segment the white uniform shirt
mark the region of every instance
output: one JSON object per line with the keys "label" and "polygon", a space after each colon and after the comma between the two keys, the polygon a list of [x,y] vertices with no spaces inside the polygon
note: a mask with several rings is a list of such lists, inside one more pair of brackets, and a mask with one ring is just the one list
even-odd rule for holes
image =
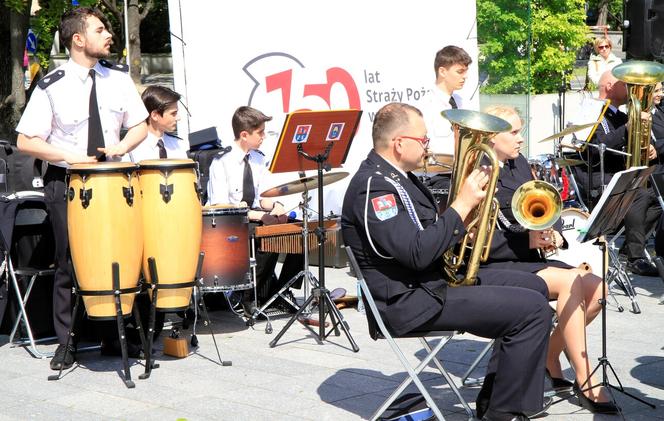
{"label": "white uniform shirt", "polygon": [[[39,86],[35,89],[15,131],[30,137],[38,136],[55,147],[80,155],[87,155],[89,100],[92,83],[89,73],[89,69],[79,65],[71,60],[59,67],[51,75],[64,70],[64,76],[43,89]],[[96,73],[97,98],[104,139],[106,147],[119,143],[121,127],[130,128],[144,121],[148,114],[135,86],[129,75],[121,71],[108,68],[98,63],[93,67]],[[69,167],[64,161],[52,163],[62,167]]]}
{"label": "white uniform shirt", "polygon": [[[157,145],[159,138],[150,132],[149,131],[147,137],[134,150],[129,153],[130,159],[133,163],[138,163],[143,160],[159,159],[159,149]],[[169,159],[187,159],[187,153],[189,146],[186,141],[177,137],[164,133],[162,139]]]}
{"label": "white uniform shirt", "polygon": [[[232,146],[232,150],[221,157],[214,159],[210,166],[210,172],[208,186],[208,205],[225,204],[237,205],[242,201],[243,193],[244,160],[245,154],[239,146],[234,142]],[[265,188],[265,183],[269,174],[267,167],[267,161],[264,155],[260,152],[252,149],[249,153],[249,163],[252,170],[252,174],[255,192],[256,193],[254,203],[249,205],[250,208],[260,208],[260,194]]]}
{"label": "white uniform shirt", "polygon": [[[422,111],[430,140],[429,148],[430,152],[454,155],[454,137],[450,122],[440,114],[442,111],[451,109],[450,100],[450,96],[446,94],[434,85],[428,98],[423,107]],[[461,97],[457,94],[453,92],[453,96],[459,109],[463,108],[463,103]]]}

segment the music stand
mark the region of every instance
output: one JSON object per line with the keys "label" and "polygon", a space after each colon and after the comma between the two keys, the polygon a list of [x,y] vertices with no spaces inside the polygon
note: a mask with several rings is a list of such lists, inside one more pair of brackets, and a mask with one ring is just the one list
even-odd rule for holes
{"label": "music stand", "polygon": [[325,287],[325,257],[324,244],[326,240],[324,224],[323,187],[323,168],[327,171],[340,167],[347,157],[352,140],[357,130],[362,110],[334,110],[332,111],[298,111],[287,115],[270,169],[272,173],[312,170],[317,170],[318,210],[318,226],[314,231],[318,240],[319,266],[319,275],[318,284],[312,289],[311,294],[278,334],[270,343],[270,347],[274,347],[283,335],[316,298],[319,308],[319,332],[315,332],[308,324],[302,323],[314,336],[318,343],[322,344],[329,334],[325,332],[325,323],[326,313],[330,314],[331,328],[338,337],[339,333],[337,326],[341,326],[355,353],[359,348],[350,334],[348,327]]}
{"label": "music stand", "polygon": [[[607,357],[606,318],[606,284],[605,280],[608,264],[607,245],[604,236],[613,232],[620,226],[627,210],[631,205],[639,188],[643,186],[654,170],[654,167],[634,167],[614,174],[592,212],[585,230],[580,233],[578,240],[584,242],[595,239],[594,244],[598,245],[603,254],[603,268],[602,297],[599,301],[601,306],[602,318],[602,354],[597,365],[592,371],[584,383],[580,385],[581,393],[594,388],[602,386],[606,387],[615,403],[615,398],[611,389],[618,391],[655,409],[654,405],[626,391]],[[602,370],[602,381],[588,388],[583,388],[588,384],[591,377],[601,366]],[[608,382],[607,367],[610,369],[618,383],[618,387]]]}

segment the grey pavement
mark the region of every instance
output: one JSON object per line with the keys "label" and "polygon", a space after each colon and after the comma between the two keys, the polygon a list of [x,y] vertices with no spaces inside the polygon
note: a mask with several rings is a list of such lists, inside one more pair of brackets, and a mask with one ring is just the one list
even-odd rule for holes
{"label": "grey pavement", "polygon": [[[136,384],[136,389],[127,389],[120,379],[120,358],[103,357],[96,351],[79,354],[79,363],[58,381],[46,381],[51,373],[47,360],[33,359],[25,349],[8,345],[6,335],[0,337],[0,420],[280,420],[351,420],[368,418],[405,376],[405,371],[385,341],[372,341],[368,335],[365,316],[352,308],[341,310],[361,351],[353,353],[345,336],[331,336],[320,346],[302,325],[295,323],[274,349],[268,344],[289,319],[283,316],[273,320],[274,334],[264,333],[264,322],[259,322],[251,329],[229,311],[211,311],[213,331],[223,358],[232,360],[233,366],[223,367],[218,364],[211,335],[203,324],[198,325],[199,348],[183,360],[163,356],[160,342],[156,354],[160,367],[154,370],[149,379],[139,380],[138,375],[144,371],[143,361],[131,360],[132,376]],[[657,304],[664,291],[664,284],[659,278],[637,277],[635,283],[642,314],[632,314],[626,296],[616,295],[626,310],[620,314],[613,306],[607,310],[608,358],[626,391],[655,405],[655,410],[616,392],[616,398],[627,420],[664,420],[664,305]],[[439,355],[457,383],[487,341],[464,333],[456,337]],[[423,377],[448,420],[467,420],[459,403],[432,369],[427,369]],[[594,415],[576,405],[576,398],[570,398],[552,406],[545,420],[620,420],[619,416]],[[326,269],[327,288],[343,287],[352,295],[355,291],[355,282],[345,269]],[[599,317],[588,329],[589,351],[593,362],[601,351],[601,322]],[[424,353],[416,340],[400,340],[406,355],[414,361]],[[473,409],[477,388],[462,388],[462,393]],[[40,345],[43,350],[55,350],[55,344]],[[474,375],[481,376],[486,364],[485,360]],[[567,364],[563,361],[567,377],[573,378]],[[610,383],[618,385],[616,378],[609,376]]]}

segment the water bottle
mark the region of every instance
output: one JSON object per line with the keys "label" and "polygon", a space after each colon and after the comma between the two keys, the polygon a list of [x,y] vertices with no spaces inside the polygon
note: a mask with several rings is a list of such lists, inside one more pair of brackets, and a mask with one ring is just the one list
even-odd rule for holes
{"label": "water bottle", "polygon": [[358,302],[357,307],[357,311],[361,313],[365,313],[364,302],[363,304],[362,293],[362,289],[359,281],[357,281],[356,283]]}

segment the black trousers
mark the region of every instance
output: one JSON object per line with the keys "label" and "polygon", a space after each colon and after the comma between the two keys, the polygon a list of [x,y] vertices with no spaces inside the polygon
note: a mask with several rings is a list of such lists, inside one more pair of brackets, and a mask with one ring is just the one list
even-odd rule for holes
{"label": "black trousers", "polygon": [[49,165],[44,177],[45,187],[44,193],[45,201],[53,229],[55,248],[55,267],[53,301],[53,315],[54,327],[59,343],[63,345],[66,341],[71,323],[72,302],[73,270],[69,258],[69,249],[67,219],[67,204],[65,198],[66,185],[65,181],[66,169]]}
{"label": "black trousers", "polygon": [[639,189],[634,201],[626,214],[624,219],[625,235],[624,249],[629,259],[643,258],[647,236],[654,228],[662,212],[658,199],[652,187]]}
{"label": "black trousers", "polygon": [[489,404],[489,410],[507,413],[520,413],[542,409],[543,398],[545,362],[552,317],[552,311],[548,303],[548,290],[543,280],[534,274],[518,271],[494,269],[481,269],[478,275],[479,281],[478,286],[447,288],[447,296],[442,313],[416,330],[461,330],[478,336],[497,339],[487,373],[487,378],[495,378]]}

